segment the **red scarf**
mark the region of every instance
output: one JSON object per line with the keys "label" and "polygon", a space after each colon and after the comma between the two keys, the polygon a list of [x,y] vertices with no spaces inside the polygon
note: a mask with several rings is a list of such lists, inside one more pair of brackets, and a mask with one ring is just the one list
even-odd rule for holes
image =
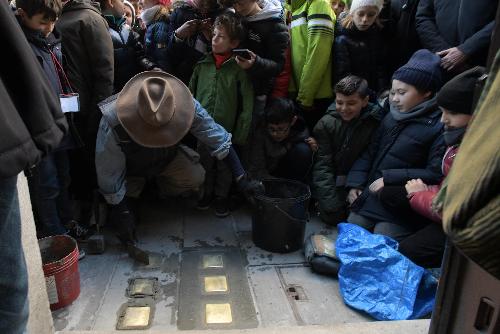
{"label": "red scarf", "polygon": [[229,59],[232,55],[232,53],[230,52],[228,52],[224,54],[213,54],[215,62],[216,68],[216,69],[220,69],[220,68],[225,61]]}

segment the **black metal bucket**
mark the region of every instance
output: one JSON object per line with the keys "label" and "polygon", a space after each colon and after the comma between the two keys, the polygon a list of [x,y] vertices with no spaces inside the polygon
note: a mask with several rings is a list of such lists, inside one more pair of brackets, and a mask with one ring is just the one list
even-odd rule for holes
{"label": "black metal bucket", "polygon": [[309,219],[308,208],[311,192],[307,185],[297,181],[284,179],[270,179],[262,181],[265,187],[265,194],[255,196],[255,202],[253,207],[252,220],[252,237],[253,241],[258,247],[271,252],[282,253],[286,253],[295,251],[301,248],[303,244],[306,224]]}

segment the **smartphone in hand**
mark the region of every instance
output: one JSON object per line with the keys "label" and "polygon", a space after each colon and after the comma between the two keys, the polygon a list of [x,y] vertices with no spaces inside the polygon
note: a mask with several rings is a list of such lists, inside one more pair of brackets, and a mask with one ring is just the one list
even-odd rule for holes
{"label": "smartphone in hand", "polygon": [[250,51],[247,49],[234,49],[232,50],[233,54],[234,54],[240,57],[248,60],[251,59]]}

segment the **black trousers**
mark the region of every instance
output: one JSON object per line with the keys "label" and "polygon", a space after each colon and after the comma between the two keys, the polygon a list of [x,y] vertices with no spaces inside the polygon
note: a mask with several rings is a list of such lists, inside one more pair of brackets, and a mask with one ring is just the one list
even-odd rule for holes
{"label": "black trousers", "polygon": [[441,224],[429,220],[413,211],[406,196],[406,191],[404,186],[385,186],[379,194],[382,204],[395,215],[400,218],[401,224],[411,224],[415,231],[414,233],[399,242],[399,251],[419,266],[426,268],[433,268],[440,267],[445,246],[446,237]]}

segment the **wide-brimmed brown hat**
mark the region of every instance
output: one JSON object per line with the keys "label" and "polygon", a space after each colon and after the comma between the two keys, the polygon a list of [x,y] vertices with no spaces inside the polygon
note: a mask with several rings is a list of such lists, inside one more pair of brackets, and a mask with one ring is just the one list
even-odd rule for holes
{"label": "wide-brimmed brown hat", "polygon": [[148,71],[137,74],[127,82],[117,98],[116,107],[118,119],[126,131],[135,142],[146,147],[166,147],[175,145],[186,135],[191,126],[195,113],[193,98],[188,88],[177,78],[164,72],[156,71]]}

